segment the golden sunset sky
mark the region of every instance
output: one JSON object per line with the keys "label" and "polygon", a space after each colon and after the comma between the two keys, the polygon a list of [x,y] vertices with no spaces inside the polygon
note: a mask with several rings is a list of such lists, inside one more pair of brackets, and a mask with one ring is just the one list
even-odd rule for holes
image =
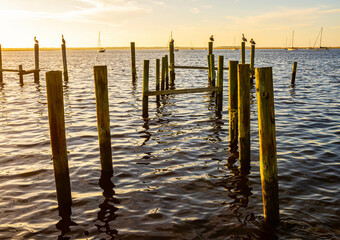
{"label": "golden sunset sky", "polygon": [[33,37],[37,36],[41,47],[60,47],[61,39],[61,34],[64,34],[68,47],[96,47],[100,30],[102,46],[109,47],[116,47],[129,46],[130,41],[135,41],[137,47],[166,46],[172,30],[176,46],[185,46],[202,47],[207,46],[208,38],[213,34],[215,38],[215,46],[230,46],[240,42],[242,33],[249,39],[253,37],[259,47],[284,47],[286,42],[291,43],[293,29],[295,33],[294,47],[304,47],[313,46],[320,31],[323,26],[323,46],[333,47],[340,46],[340,0],[298,0],[272,1],[226,0],[138,0],[133,1],[123,0],[0,0],[0,44],[5,48],[33,47]]}

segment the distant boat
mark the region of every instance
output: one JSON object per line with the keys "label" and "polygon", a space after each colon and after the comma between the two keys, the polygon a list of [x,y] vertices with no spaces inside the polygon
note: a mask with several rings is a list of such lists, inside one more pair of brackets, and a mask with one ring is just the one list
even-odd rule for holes
{"label": "distant boat", "polygon": [[189,50],[194,50],[194,48],[192,46],[192,41],[190,41],[190,46]]}
{"label": "distant boat", "polygon": [[234,37],[234,44],[231,50],[233,50],[234,51],[239,49],[238,47],[237,49],[236,42],[236,37]]}
{"label": "distant boat", "polygon": [[[321,27],[321,29],[318,35],[314,45],[313,50],[329,50],[329,48],[327,47],[322,47],[321,43],[322,41],[322,37],[323,27]],[[318,48],[316,47],[315,46],[318,40],[318,39],[320,35],[320,46]]]}
{"label": "distant boat", "polygon": [[292,47],[291,47],[286,50],[290,51],[294,51],[298,50],[296,47],[295,49],[293,45],[294,41],[294,31],[293,29],[292,38]]}
{"label": "distant boat", "polygon": [[106,49],[101,47],[100,33],[99,31],[98,43],[97,48],[99,53],[102,53],[106,51]]}
{"label": "distant boat", "polygon": [[283,50],[288,50],[287,38],[286,36],[285,42],[285,46],[284,46]]}

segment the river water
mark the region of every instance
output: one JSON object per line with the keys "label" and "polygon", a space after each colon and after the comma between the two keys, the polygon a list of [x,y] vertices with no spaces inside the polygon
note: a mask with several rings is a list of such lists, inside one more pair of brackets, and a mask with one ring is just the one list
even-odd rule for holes
{"label": "river water", "polygon": [[[68,51],[69,82],[64,84],[64,94],[66,133],[72,194],[72,214],[59,210],[56,198],[49,134],[45,77],[45,71],[62,70],[61,51],[40,51],[41,84],[34,83],[33,75],[24,75],[24,85],[20,85],[18,76],[14,73],[4,73],[4,84],[0,90],[0,239],[100,239],[149,240],[186,239],[190,240],[221,239],[340,239],[340,110],[340,50],[333,49],[328,51],[299,50],[294,52],[279,50],[256,50],[255,67],[273,66],[280,205],[280,225],[273,230],[264,226],[260,174],[256,95],[254,86],[251,91],[251,169],[248,175],[240,175],[238,159],[233,159],[228,151],[229,138],[228,107],[228,71],[224,72],[224,96],[222,117],[216,116],[214,98],[208,93],[184,94],[163,97],[159,106],[155,102],[155,97],[149,97],[149,120],[143,120],[141,113],[142,68],[144,59],[150,59],[150,89],[154,90],[155,60],[168,53],[163,50],[136,50],[138,80],[136,85],[131,84],[130,52],[126,50],[109,50],[104,54],[93,51]],[[101,174],[97,133],[93,65],[108,65],[110,114],[114,176]],[[207,87],[207,70],[177,70],[176,72],[176,88]],[[34,65],[33,52],[3,52],[3,68],[17,68],[22,63],[24,69],[32,69]],[[206,50],[181,50],[175,53],[176,65],[206,66]],[[215,55],[224,55],[226,65],[228,60],[240,60],[240,51],[215,50]],[[295,88],[289,85],[293,60],[298,62]],[[249,60],[249,49],[245,56]]]}

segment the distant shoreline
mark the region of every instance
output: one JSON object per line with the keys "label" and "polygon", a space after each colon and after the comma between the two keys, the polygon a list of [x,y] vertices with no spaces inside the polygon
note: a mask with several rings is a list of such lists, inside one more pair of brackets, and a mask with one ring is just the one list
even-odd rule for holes
{"label": "distant shoreline", "polygon": [[[32,51],[35,49],[31,48],[3,48],[0,50],[5,51]],[[68,47],[67,50],[97,50],[97,48],[95,47]],[[136,47],[136,49],[147,50],[156,50],[167,49],[164,47]],[[177,49],[184,50],[194,49],[195,50],[203,50],[208,48],[202,47],[195,47],[191,48],[187,47],[176,47]],[[104,49],[111,50],[126,50],[131,48],[129,47],[107,47]],[[42,47],[41,46],[40,51],[56,51],[62,49],[60,48],[54,48]],[[256,47],[256,49],[284,49],[286,48],[280,47]],[[221,46],[217,47],[214,47],[214,49],[232,49],[235,47],[229,46]],[[298,49],[309,49],[311,48],[305,47],[295,47]],[[330,49],[340,49],[340,45],[339,47],[327,47]],[[246,49],[250,49],[250,47],[246,47]],[[240,49],[241,48],[237,49],[240,50]]]}

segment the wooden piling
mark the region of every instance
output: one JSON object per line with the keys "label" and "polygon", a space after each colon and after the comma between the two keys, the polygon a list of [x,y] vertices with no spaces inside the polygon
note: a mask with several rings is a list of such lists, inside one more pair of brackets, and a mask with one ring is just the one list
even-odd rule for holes
{"label": "wooden piling", "polygon": [[168,55],[165,55],[165,89],[168,90],[169,88],[169,68]]}
{"label": "wooden piling", "polygon": [[170,69],[170,87],[172,88],[174,86],[175,74],[175,67],[174,69],[175,64],[174,49],[174,41],[170,41],[169,44],[169,51],[170,55],[169,53]]}
{"label": "wooden piling", "polygon": [[136,69],[135,54],[135,42],[130,42],[131,52],[131,63],[132,79],[132,83],[135,84],[136,80],[137,76],[136,78]]}
{"label": "wooden piling", "polygon": [[255,44],[251,44],[250,60],[250,67],[251,79],[255,78],[254,77],[255,72],[254,71],[255,52]]}
{"label": "wooden piling", "polygon": [[63,68],[64,81],[67,82],[68,82],[68,69],[67,64],[66,49],[66,43],[62,43],[61,46],[62,52]]}
{"label": "wooden piling", "polygon": [[218,112],[222,112],[223,106],[223,64],[224,58],[223,56],[219,56],[218,58],[218,62],[217,79],[217,86],[219,89],[219,90],[216,95],[216,102],[217,110]]}
{"label": "wooden piling", "polygon": [[50,132],[50,138],[51,144],[53,165],[54,171],[56,190],[57,194],[57,198],[59,206],[71,206],[71,192],[68,162],[66,142],[65,128],[64,107],[63,96],[62,71],[51,71],[46,73],[46,81],[47,97],[48,113]]}
{"label": "wooden piling", "polygon": [[245,64],[245,43],[243,40],[241,43],[241,64]]}
{"label": "wooden piling", "polygon": [[143,96],[142,105],[142,114],[143,118],[148,118],[148,96],[147,94],[149,90],[149,60],[144,60],[143,77],[143,87],[142,92]]}
{"label": "wooden piling", "polygon": [[291,85],[295,85],[295,81],[297,66],[297,62],[293,62],[292,74],[291,79]]}
{"label": "wooden piling", "polygon": [[2,69],[3,71],[2,60],[2,52],[1,43],[0,46],[0,86],[3,82],[3,72]]}
{"label": "wooden piling", "polygon": [[210,54],[212,55],[209,55],[209,59],[210,65],[209,63],[210,69],[210,80],[211,80],[209,84],[209,86],[213,86],[217,85],[215,83],[216,74],[215,76],[215,67],[214,54]]}
{"label": "wooden piling", "polygon": [[249,79],[250,65],[248,64],[239,64],[238,67],[238,113],[239,135],[239,155],[240,167],[241,173],[246,174],[249,172],[250,168],[250,83]]}
{"label": "wooden piling", "polygon": [[[156,91],[159,91],[160,89],[160,59],[156,59],[156,63],[155,78],[156,88],[155,86]],[[159,102],[160,98],[160,97],[158,94],[156,97],[156,102]]]}
{"label": "wooden piling", "polygon": [[111,172],[113,171],[112,162],[111,136],[110,131],[109,101],[108,98],[108,87],[107,70],[107,66],[93,66],[94,75],[95,91],[96,104],[97,118],[98,140],[99,138],[100,155],[101,169],[102,171]]}
{"label": "wooden piling", "polygon": [[278,186],[277,163],[275,127],[274,99],[272,69],[270,66],[265,68],[256,68],[255,72],[256,78],[256,84],[257,100],[258,112],[259,134],[260,160],[260,166],[262,189],[264,216],[266,222],[275,226],[279,223],[279,201]]}
{"label": "wooden piling", "polygon": [[34,52],[35,60],[35,64],[34,81],[35,83],[39,83],[40,75],[39,58],[39,45],[37,42],[34,46]]}
{"label": "wooden piling", "polygon": [[237,78],[238,72],[237,67],[238,69],[238,61],[229,61],[229,150],[232,154],[237,152],[238,132],[238,116],[237,112],[238,104],[238,87],[237,82],[238,82]]}
{"label": "wooden piling", "polygon": [[212,85],[211,80],[211,72],[210,59],[210,55],[207,55],[207,59],[208,71],[208,85],[211,86]]}
{"label": "wooden piling", "polygon": [[162,57],[161,66],[161,90],[165,90],[165,86],[166,72],[165,61],[165,57]]}
{"label": "wooden piling", "polygon": [[23,69],[22,65],[19,65],[19,73],[18,71],[20,85],[23,85]]}
{"label": "wooden piling", "polygon": [[208,55],[214,54],[213,53],[213,43],[211,40],[208,44]]}

